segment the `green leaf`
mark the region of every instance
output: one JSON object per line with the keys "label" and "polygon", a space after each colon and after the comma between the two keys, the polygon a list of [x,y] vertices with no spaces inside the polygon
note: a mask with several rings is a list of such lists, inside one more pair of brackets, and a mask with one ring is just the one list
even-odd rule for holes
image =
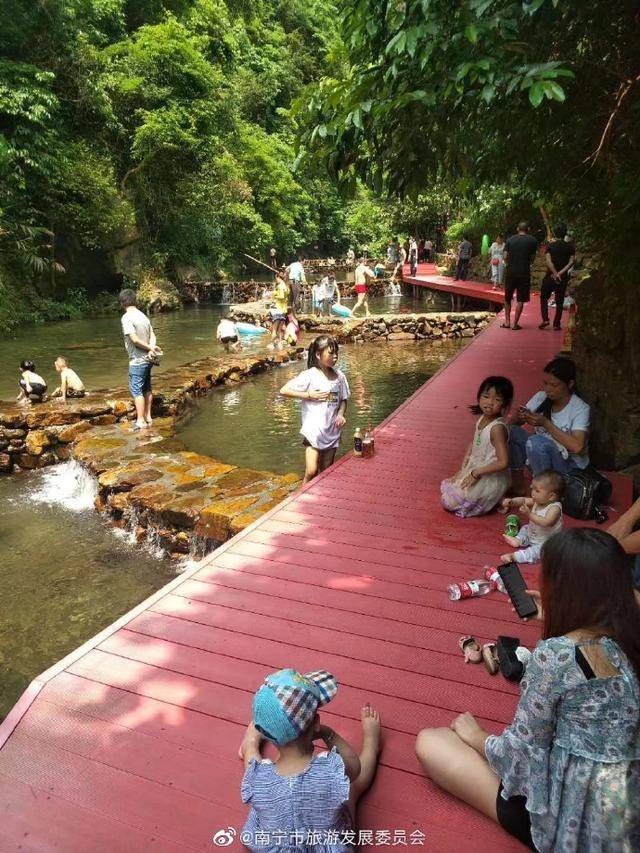
{"label": "green leaf", "polygon": [[491,85],[487,84],[482,88],[481,96],[487,104],[491,103],[495,95],[495,88]]}
{"label": "green leaf", "polygon": [[566,99],[566,95],[563,88],[557,83],[553,81],[547,81],[545,84],[545,94],[552,99],[563,103]]}
{"label": "green leaf", "polygon": [[541,103],[544,97],[544,92],[542,84],[536,81],[529,89],[529,99],[532,105],[537,108]]}
{"label": "green leaf", "polygon": [[470,43],[476,44],[478,39],[478,30],[476,26],[472,24],[468,24],[465,28],[464,32],[465,36]]}

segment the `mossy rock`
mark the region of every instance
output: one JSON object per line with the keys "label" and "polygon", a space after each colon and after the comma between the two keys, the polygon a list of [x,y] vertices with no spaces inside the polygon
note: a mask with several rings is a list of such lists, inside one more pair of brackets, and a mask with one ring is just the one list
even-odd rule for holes
{"label": "mossy rock", "polygon": [[150,276],[146,276],[142,281],[137,292],[137,296],[138,304],[141,309],[151,313],[155,313],[176,310],[182,308],[182,300],[177,289],[172,283],[165,279],[157,278]]}

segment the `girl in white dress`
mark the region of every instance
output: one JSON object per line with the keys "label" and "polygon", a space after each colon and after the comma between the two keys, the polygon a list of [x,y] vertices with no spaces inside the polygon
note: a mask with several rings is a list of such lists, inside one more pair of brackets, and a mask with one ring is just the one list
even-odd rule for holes
{"label": "girl in white dress", "polygon": [[504,281],[505,263],[504,257],[505,247],[504,237],[499,233],[489,249],[489,254],[492,284],[492,289],[497,290],[501,287]]}
{"label": "girl in white dress", "polygon": [[321,335],[314,340],[308,350],[308,368],[289,381],[280,391],[281,395],[302,400],[302,426],[300,431],[305,449],[305,472],[303,483],[307,482],[332,464],[340,441],[341,431],[346,421],[345,414],[350,391],[346,376],[335,367],[338,357],[338,345],[335,339],[328,335]]}
{"label": "girl in white dress", "polygon": [[477,405],[470,407],[473,412],[481,415],[476,424],[473,440],[465,456],[461,469],[452,478],[441,481],[442,501],[444,508],[460,517],[480,515],[490,512],[503,498],[511,482],[508,445],[508,427],[504,419],[513,399],[513,385],[509,379],[499,376],[489,376],[481,383],[477,396]]}

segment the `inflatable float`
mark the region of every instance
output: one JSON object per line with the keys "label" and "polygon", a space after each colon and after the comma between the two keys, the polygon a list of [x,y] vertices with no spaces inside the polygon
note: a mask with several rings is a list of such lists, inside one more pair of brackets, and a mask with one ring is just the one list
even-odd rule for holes
{"label": "inflatable float", "polygon": [[351,309],[346,306],[339,304],[333,304],[331,307],[331,312],[336,315],[343,317],[351,317],[352,313]]}
{"label": "inflatable float", "polygon": [[267,332],[266,328],[249,323],[243,322],[235,322],[235,327],[238,333],[242,335],[258,335],[263,334]]}

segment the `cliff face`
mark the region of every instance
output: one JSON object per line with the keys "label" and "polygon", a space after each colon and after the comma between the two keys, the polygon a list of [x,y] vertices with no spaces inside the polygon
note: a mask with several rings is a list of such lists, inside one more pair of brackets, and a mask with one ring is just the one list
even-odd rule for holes
{"label": "cliff face", "polygon": [[608,469],[629,469],[635,480],[636,486],[640,486],[640,308],[637,283],[632,275],[619,275],[596,272],[580,284],[577,296],[578,307],[576,333],[573,355],[578,366],[580,394],[592,405],[592,430],[590,441],[592,458],[597,467]]}

